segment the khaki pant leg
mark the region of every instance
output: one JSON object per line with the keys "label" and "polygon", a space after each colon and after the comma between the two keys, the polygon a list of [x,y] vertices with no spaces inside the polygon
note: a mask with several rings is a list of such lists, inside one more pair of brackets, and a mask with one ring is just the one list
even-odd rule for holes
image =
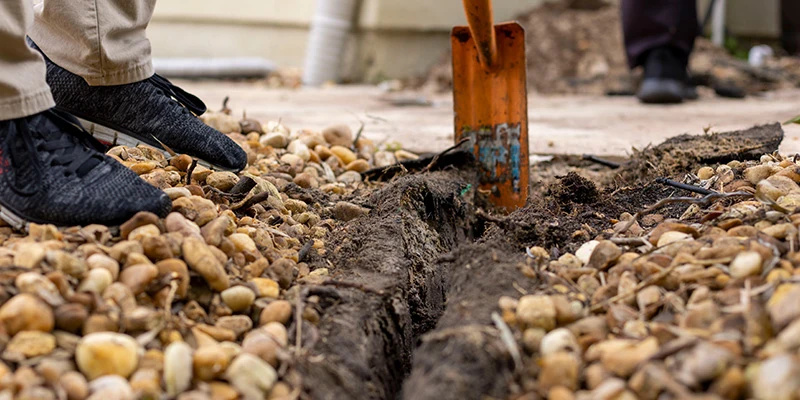
{"label": "khaki pant leg", "polygon": [[0,60],[0,120],[14,119],[32,115],[46,110],[55,106],[50,90],[45,79],[46,67],[41,55],[27,46],[25,36],[33,21],[33,8],[30,0],[1,0],[0,5]]}
{"label": "khaki pant leg", "polygon": [[30,34],[34,41],[53,62],[65,69],[84,78],[90,85],[97,86],[119,85],[137,82],[148,78],[153,75],[150,43],[145,34],[155,6],[155,0],[44,0],[43,4],[36,5],[35,22]]}

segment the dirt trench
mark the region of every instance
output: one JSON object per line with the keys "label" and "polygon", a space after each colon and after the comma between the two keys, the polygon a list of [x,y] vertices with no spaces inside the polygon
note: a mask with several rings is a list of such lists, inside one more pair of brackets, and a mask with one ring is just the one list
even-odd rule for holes
{"label": "dirt trench", "polygon": [[[471,238],[475,174],[468,171],[451,171],[402,177],[366,198],[362,204],[371,209],[369,215],[352,221],[331,234],[325,258],[311,264],[316,268],[330,269],[329,280],[301,289],[303,302],[317,311],[321,317],[316,327],[305,322],[302,328],[302,350],[294,368],[300,377],[305,399],[393,399],[397,397],[411,364],[411,356],[419,336],[434,327],[444,310],[447,275],[435,263],[438,257]],[[290,328],[290,337],[297,334],[297,323]]]}

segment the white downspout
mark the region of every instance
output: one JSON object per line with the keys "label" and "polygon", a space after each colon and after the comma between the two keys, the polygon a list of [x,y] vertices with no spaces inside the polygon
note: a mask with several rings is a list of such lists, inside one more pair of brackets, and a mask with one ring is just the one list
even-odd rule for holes
{"label": "white downspout", "polygon": [[317,86],[330,81],[339,81],[339,69],[342,62],[343,55],[349,32],[352,27],[355,12],[357,8],[358,0],[317,0],[317,8],[312,21],[303,74],[303,81],[305,85]]}
{"label": "white downspout", "polygon": [[712,42],[719,47],[724,47],[725,43],[725,34],[726,12],[726,0],[717,0],[714,4],[712,12],[713,17],[712,22]]}

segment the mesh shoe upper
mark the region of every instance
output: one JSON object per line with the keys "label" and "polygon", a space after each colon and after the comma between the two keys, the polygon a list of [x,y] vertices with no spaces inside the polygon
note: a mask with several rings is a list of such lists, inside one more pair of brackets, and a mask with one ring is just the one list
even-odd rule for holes
{"label": "mesh shoe upper", "polygon": [[247,157],[243,149],[228,137],[205,124],[192,113],[201,114],[206,110],[201,101],[176,87],[167,80],[157,75],[140,82],[117,86],[90,86],[80,77],[58,66],[45,57],[47,64],[47,81],[51,88],[57,107],[78,117],[107,127],[155,147],[162,148],[160,142],[177,152],[197,157],[215,166],[225,169],[238,171],[246,167]]}
{"label": "mesh shoe upper", "polygon": [[86,133],[76,126],[77,122],[66,114],[51,110],[33,116],[14,120],[0,121],[0,203],[18,216],[31,222],[50,223],[63,226],[82,225],[93,223],[115,225],[125,221],[139,211],[150,211],[163,217],[171,210],[171,201],[165,193],[142,180],[134,173],[113,159],[97,151],[99,145]]}

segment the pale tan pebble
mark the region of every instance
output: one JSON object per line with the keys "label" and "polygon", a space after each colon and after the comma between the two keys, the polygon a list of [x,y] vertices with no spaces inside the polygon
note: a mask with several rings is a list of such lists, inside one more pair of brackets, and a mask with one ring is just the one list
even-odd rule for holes
{"label": "pale tan pebble", "polygon": [[89,271],[78,287],[78,291],[83,292],[89,292],[101,294],[114,280],[112,275],[108,270],[101,268],[97,268]]}
{"label": "pale tan pebble", "polygon": [[137,398],[156,398],[160,397],[161,391],[161,376],[157,370],[146,368],[139,368],[133,375],[130,380],[131,387]]}
{"label": "pale tan pebble", "polygon": [[321,160],[326,160],[332,156],[333,154],[327,146],[323,145],[318,145],[314,147],[314,152],[318,154]]}
{"label": "pale tan pebble", "polygon": [[299,200],[293,199],[289,199],[284,202],[284,206],[290,211],[294,214],[299,214],[304,212],[308,210],[308,205],[304,202]]}
{"label": "pale tan pebble", "polygon": [[167,188],[163,190],[173,201],[179,198],[187,198],[191,196],[191,192],[184,187],[174,187],[170,188]]}
{"label": "pale tan pebble", "polygon": [[289,145],[290,141],[289,137],[282,133],[276,132],[272,132],[265,135],[261,136],[259,143],[263,146],[269,146],[277,149],[281,149],[285,148]]}
{"label": "pale tan pebble", "polygon": [[138,264],[125,268],[120,274],[119,281],[130,288],[135,295],[138,295],[144,292],[150,284],[158,275],[158,268],[152,264]]}
{"label": "pale tan pebble", "polygon": [[235,173],[227,171],[221,171],[219,172],[214,172],[206,178],[206,184],[224,192],[227,192],[234,187],[239,180],[239,177]]}
{"label": "pale tan pebble", "polygon": [[93,333],[110,332],[117,332],[119,329],[119,315],[115,313],[104,314],[94,313],[89,316],[83,326],[82,333],[85,336]]}
{"label": "pale tan pebble", "polygon": [[226,305],[227,305],[235,312],[245,311],[255,302],[256,295],[252,290],[244,286],[234,286],[221,292],[221,296]]}
{"label": "pale tan pebble", "polygon": [[91,380],[104,375],[118,375],[126,378],[134,372],[138,364],[139,355],[144,352],[140,345],[130,336],[123,334],[108,332],[101,332],[87,335],[82,338],[77,347],[75,354],[76,363],[81,372]]}
{"label": "pale tan pebble", "polygon": [[39,266],[46,256],[46,249],[41,243],[21,243],[16,246],[13,262],[15,266],[30,269]]}
{"label": "pale tan pebble", "polygon": [[697,173],[697,177],[702,180],[707,180],[712,178],[715,174],[715,172],[713,168],[709,167],[703,167],[699,169]]}
{"label": "pale tan pebble", "polygon": [[498,305],[501,310],[515,311],[519,303],[518,299],[508,296],[501,296],[498,300]]}
{"label": "pale tan pebble", "polygon": [[108,256],[103,254],[98,253],[92,255],[88,257],[86,262],[89,269],[102,268],[108,270],[111,274],[112,280],[116,280],[119,276],[120,268],[119,263],[114,259]]}
{"label": "pale tan pebble", "polygon": [[585,368],[583,373],[585,382],[588,389],[592,390],[600,386],[604,382],[608,379],[612,377],[611,372],[607,370],[599,363],[594,363]]}
{"label": "pale tan pebble", "polygon": [[300,157],[296,155],[291,153],[287,153],[280,157],[280,161],[285,164],[289,165],[296,173],[302,171],[305,165],[305,161]]}
{"label": "pale tan pebble", "polygon": [[322,135],[325,141],[332,146],[340,146],[347,147],[352,146],[354,141],[352,132],[349,126],[345,125],[335,125],[324,129]]}
{"label": "pale tan pebble", "polygon": [[595,249],[599,245],[599,241],[594,240],[589,242],[585,243],[576,251],[575,255],[580,261],[582,265],[588,264],[591,256]]}
{"label": "pale tan pebble", "polygon": [[787,283],[779,286],[768,300],[766,306],[768,312],[774,329],[778,331],[789,324],[800,316],[800,285]]}
{"label": "pale tan pebble", "polygon": [[797,228],[793,224],[789,223],[783,223],[770,226],[763,229],[761,231],[766,234],[780,240],[784,240],[790,237],[796,237],[798,232]]}
{"label": "pale tan pebble", "polygon": [[214,326],[230,330],[234,332],[237,338],[241,336],[252,329],[253,323],[249,316],[245,315],[234,315],[228,316],[220,317]]}
{"label": "pale tan pebble", "polygon": [[89,396],[89,387],[86,378],[80,373],[76,371],[69,371],[60,376],[58,382],[58,386],[65,391],[68,400],[82,400]]}
{"label": "pale tan pebble", "polygon": [[531,354],[535,354],[539,352],[541,347],[541,343],[543,339],[547,332],[543,329],[539,328],[529,328],[524,330],[522,343],[526,351]]}
{"label": "pale tan pebble", "polygon": [[763,199],[767,199],[772,201],[776,201],[780,198],[788,194],[789,192],[777,187],[767,180],[761,180],[756,186],[756,198]]}
{"label": "pale tan pebble", "polygon": [[419,156],[415,154],[405,150],[398,150],[394,152],[394,154],[398,162],[409,161],[418,160]]}
{"label": "pale tan pebble", "polygon": [[287,384],[283,382],[277,382],[273,387],[270,393],[269,400],[288,400],[289,396],[294,392],[292,388]]}
{"label": "pale tan pebble", "polygon": [[578,354],[580,353],[581,349],[574,334],[569,330],[565,328],[559,328],[547,333],[542,339],[540,345],[540,352],[542,356],[545,356],[559,352],[564,352]]}
{"label": "pale tan pebble", "polygon": [[345,147],[341,146],[331,146],[329,150],[335,156],[345,165],[349,164],[357,159],[356,154],[349,149]]}
{"label": "pale tan pebble", "polygon": [[211,288],[217,291],[222,291],[226,289],[230,286],[229,278],[223,266],[205,243],[204,241],[196,237],[188,237],[183,241],[182,249],[185,259],[190,268],[200,274],[204,278]]}
{"label": "pale tan pebble", "polygon": [[37,296],[53,307],[63,304],[64,300],[57,286],[49,279],[37,272],[29,272],[18,275],[15,280],[14,284],[20,293],[27,293]]}
{"label": "pale tan pebble", "polygon": [[758,184],[762,180],[766,179],[776,172],[773,166],[763,164],[750,167],[745,169],[743,173],[745,179],[754,185]]}
{"label": "pale tan pebble", "polygon": [[659,348],[658,340],[653,336],[640,342],[632,341],[623,341],[622,344],[615,347],[611,347],[601,352],[601,361],[604,367],[618,376],[623,377],[629,377],[636,369],[640,362],[647,359],[658,352]]}
{"label": "pale tan pebble", "polygon": [[309,189],[310,188],[318,188],[320,184],[319,183],[318,179],[310,174],[306,173],[299,173],[293,180],[294,183],[303,188]]}
{"label": "pale tan pebble", "polygon": [[528,295],[521,298],[517,307],[516,314],[516,319],[523,327],[532,328],[541,328],[547,331],[554,329],[556,324],[556,311],[555,306],[552,300],[549,296],[539,295]]}
{"label": "pale tan pebble", "polygon": [[375,167],[379,168],[383,168],[395,164],[397,160],[394,154],[390,152],[386,151],[379,151],[374,154],[374,161]]}
{"label": "pale tan pebble", "polygon": [[730,274],[733,278],[743,278],[749,276],[754,276],[760,274],[762,267],[763,260],[759,253],[754,251],[747,251],[738,254],[731,263],[729,268]]}
{"label": "pale tan pebble", "polygon": [[140,162],[137,162],[129,166],[132,171],[138,175],[146,174],[151,172],[158,167],[158,163],[151,161],[144,161]]}
{"label": "pale tan pebble", "polygon": [[255,286],[258,298],[268,298],[277,299],[280,293],[280,287],[277,282],[271,279],[265,278],[253,278],[250,282]]}
{"label": "pale tan pebble", "polygon": [[358,159],[346,165],[345,169],[349,171],[354,171],[359,173],[363,173],[367,171],[370,167],[368,162],[367,161],[362,159]]}
{"label": "pale tan pebble", "polygon": [[692,235],[686,233],[674,231],[669,231],[661,235],[656,246],[660,248],[668,246],[678,242],[688,241],[693,239]]}
{"label": "pale tan pebble", "polygon": [[343,173],[337,177],[337,181],[341,183],[348,184],[354,184],[362,181],[363,179],[360,173],[353,171],[348,171]]}
{"label": "pale tan pebble", "polygon": [[120,400],[134,400],[135,396],[131,387],[128,381],[122,377],[114,375],[110,375],[106,376],[102,376],[89,382],[89,389],[91,394],[86,400],[107,400],[111,399]]}
{"label": "pale tan pebble", "polygon": [[[17,395],[13,398],[20,400],[56,400],[56,396],[51,389],[41,386],[30,385],[22,388]],[[8,400],[12,398],[10,394],[9,395]]]}
{"label": "pale tan pebble", "polygon": [[193,371],[193,377],[202,381],[210,381],[222,376],[228,367],[230,360],[228,353],[218,345],[216,346],[206,346],[198,348],[194,353],[192,365]]}
{"label": "pale tan pebble", "polygon": [[239,397],[239,393],[230,385],[223,382],[215,381],[209,383],[210,395],[213,400],[237,400]]}
{"label": "pale tan pebble", "polygon": [[12,336],[22,331],[32,331],[51,332],[54,326],[54,318],[52,308],[38,298],[30,294],[23,293],[13,297],[0,306],[0,322],[5,328],[5,332]]}
{"label": "pale tan pebble", "polygon": [[727,165],[721,165],[715,171],[718,178],[718,182],[723,184],[727,184],[734,181],[735,177],[735,174],[731,166]]}
{"label": "pale tan pebble", "polygon": [[270,323],[275,322],[286,325],[291,318],[292,317],[293,309],[292,305],[287,301],[283,300],[278,300],[270,303],[262,309],[259,320],[260,327]]}
{"label": "pale tan pebble", "polygon": [[208,112],[199,117],[203,122],[213,128],[225,134],[232,133],[241,133],[241,126],[238,119],[232,116],[222,112]]}
{"label": "pale tan pebble", "polygon": [[277,380],[277,373],[273,367],[256,356],[247,353],[243,353],[236,357],[227,370],[226,375],[227,380],[240,392],[245,400],[260,400],[265,398]]}
{"label": "pale tan pebble", "polygon": [[352,203],[346,202],[337,202],[334,206],[332,210],[334,217],[339,220],[347,222],[356,218],[364,216],[368,214],[369,210],[365,208]]}
{"label": "pale tan pebble", "polygon": [[126,240],[116,243],[110,250],[108,255],[117,260],[121,264],[125,264],[127,260],[131,255],[138,254],[143,255],[143,248],[140,242],[134,241]]}
{"label": "pale tan pebble", "polygon": [[610,241],[601,241],[593,249],[586,266],[588,268],[602,270],[607,268],[622,255],[622,250],[617,245]]}
{"label": "pale tan pebble", "polygon": [[761,400],[777,400],[794,399],[800,389],[800,379],[796,379],[800,374],[800,363],[795,355],[784,354],[766,360],[760,363],[757,367],[757,372],[753,374],[745,374],[754,397]]}
{"label": "pale tan pebble", "polygon": [[680,381],[690,387],[695,387],[715,379],[724,373],[735,359],[735,355],[725,348],[714,344],[703,341],[693,347],[687,356],[684,352],[685,357],[676,377]]}
{"label": "pale tan pebble", "polygon": [[115,282],[106,288],[102,294],[103,300],[111,301],[124,312],[128,312],[137,307],[136,298],[130,287],[120,282]]}
{"label": "pale tan pebble", "polygon": [[[70,360],[65,359],[64,354],[60,349],[58,353],[50,357],[41,358],[37,365],[35,366],[35,370],[45,381],[48,385],[56,385],[60,377],[65,373],[69,371],[75,371],[74,363]],[[0,380],[2,380],[2,376],[8,372],[3,372],[3,367],[0,367]],[[54,344],[55,348],[55,339],[53,336]]]}
{"label": "pale tan pebble", "polygon": [[204,324],[198,324],[193,328],[209,336],[215,340],[219,342],[224,341],[235,341],[237,336],[235,332],[229,329],[221,327],[208,325]]}
{"label": "pale tan pebble", "polygon": [[193,374],[193,351],[191,347],[184,342],[179,341],[171,343],[167,346],[164,352],[164,359],[163,380],[168,395],[173,397],[180,393],[184,392],[190,388]]}
{"label": "pale tan pebble", "polygon": [[645,311],[648,307],[657,303],[661,300],[661,289],[657,286],[648,286],[637,293],[636,298],[637,305],[640,311]]}
{"label": "pale tan pebble", "polygon": [[19,354],[27,358],[37,357],[49,354],[56,348],[56,340],[54,336],[48,333],[37,331],[21,331],[14,335],[5,348],[5,352]]}
{"label": "pale tan pebble", "polygon": [[259,328],[248,333],[242,343],[242,351],[248,353],[256,355],[266,361],[273,366],[278,366],[278,361],[277,354],[279,349],[286,346],[288,342],[288,334],[284,325],[277,322],[272,322],[264,325]]}
{"label": "pale tan pebble", "polygon": [[542,356],[541,365],[541,371],[538,378],[539,386],[545,391],[557,386],[562,386],[574,390],[578,389],[580,366],[580,362],[575,354],[564,352],[557,352]]}
{"label": "pale tan pebble", "polygon": [[85,261],[75,256],[64,251],[52,250],[46,252],[46,261],[57,270],[73,277],[81,277],[87,271],[87,265]]}
{"label": "pale tan pebble", "polygon": [[307,145],[302,142],[298,140],[294,140],[288,145],[287,150],[288,151],[301,159],[305,162],[309,161],[311,157],[310,150]]}
{"label": "pale tan pebble", "polygon": [[230,234],[232,229],[236,226],[232,219],[226,215],[221,215],[201,228],[201,234],[208,245],[215,246],[219,246],[226,235]]}
{"label": "pale tan pebble", "polygon": [[296,139],[300,141],[304,144],[310,149],[312,149],[319,145],[326,144],[326,140],[321,132],[311,130],[303,129],[298,131],[296,135]]}

